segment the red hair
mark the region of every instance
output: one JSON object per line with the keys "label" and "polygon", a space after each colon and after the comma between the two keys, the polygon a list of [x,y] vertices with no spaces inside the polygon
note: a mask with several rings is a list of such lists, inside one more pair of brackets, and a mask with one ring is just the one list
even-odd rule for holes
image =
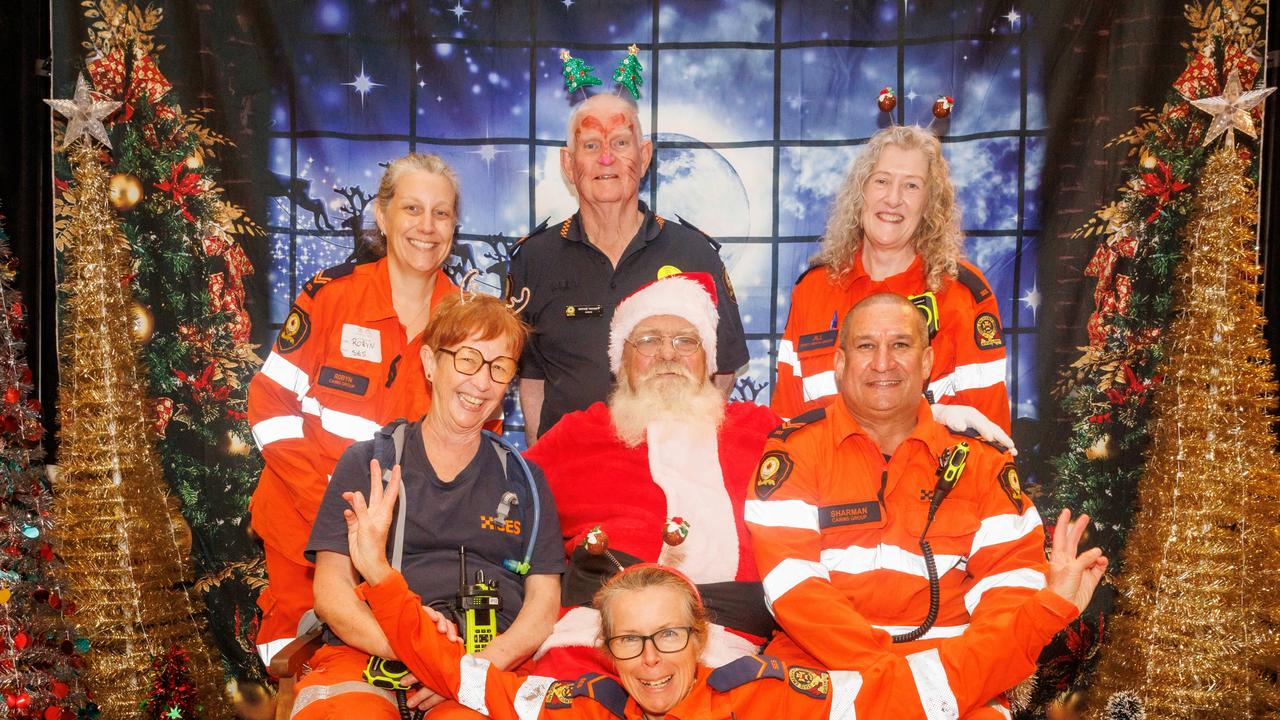
{"label": "red hair", "polygon": [[441,300],[433,313],[423,338],[423,344],[433,349],[445,349],[463,342],[474,335],[478,335],[480,340],[506,339],[511,343],[512,357],[519,359],[530,329],[503,301],[493,296],[477,293],[458,293],[450,294]]}

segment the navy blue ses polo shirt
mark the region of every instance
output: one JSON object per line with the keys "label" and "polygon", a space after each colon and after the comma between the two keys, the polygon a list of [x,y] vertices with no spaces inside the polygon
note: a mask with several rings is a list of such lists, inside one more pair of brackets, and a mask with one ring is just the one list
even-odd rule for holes
{"label": "navy blue ses polo shirt", "polygon": [[657,216],[641,201],[638,206],[644,217],[640,228],[613,269],[607,256],[587,240],[579,214],[530,235],[517,246],[509,262],[508,295],[517,296],[527,287],[531,295],[522,315],[534,330],[521,358],[521,377],[546,381],[539,430],[543,435],[564,415],[607,399],[613,384],[608,359],[609,328],[613,312],[620,301],[645,284],[675,272],[706,272],[715,278],[718,298],[717,365],[719,372],[734,372],[747,363],[749,357],[736,301],[716,243],[698,229]]}

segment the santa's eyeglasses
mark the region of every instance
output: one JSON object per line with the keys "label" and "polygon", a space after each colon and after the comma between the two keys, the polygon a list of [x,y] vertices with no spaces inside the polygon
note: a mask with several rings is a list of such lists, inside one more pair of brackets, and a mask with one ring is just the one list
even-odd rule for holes
{"label": "santa's eyeglasses", "polygon": [[654,357],[658,355],[665,343],[669,341],[674,350],[681,356],[690,356],[701,348],[701,341],[699,337],[688,335],[644,335],[634,339],[628,339],[626,342],[633,346],[640,354],[646,357]]}
{"label": "santa's eyeglasses", "polygon": [[518,367],[516,360],[507,356],[500,356],[487,361],[479,351],[468,346],[462,346],[455,350],[440,349],[435,352],[450,354],[453,358],[453,364],[456,371],[462,374],[470,376],[475,375],[485,364],[489,365],[489,373],[492,380],[500,384],[508,384],[516,374]]}

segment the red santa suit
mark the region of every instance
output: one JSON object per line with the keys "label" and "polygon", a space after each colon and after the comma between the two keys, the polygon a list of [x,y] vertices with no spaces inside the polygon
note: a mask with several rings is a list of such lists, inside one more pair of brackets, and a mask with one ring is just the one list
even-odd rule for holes
{"label": "red santa suit", "polygon": [[[771,410],[749,403],[728,403],[721,429],[662,419],[650,424],[646,442],[628,448],[616,435],[608,408],[603,402],[564,417],[525,454],[543,468],[556,501],[570,567],[562,583],[562,617],[536,657],[535,673],[568,680],[586,672],[612,672],[612,664],[595,647],[599,634],[599,614],[587,604],[598,585],[616,570],[610,559],[586,552],[582,540],[597,525],[607,534],[609,552],[623,564],[658,561],[681,570],[697,584],[716,622],[701,660],[712,668],[758,651],[772,629],[743,516],[744,503],[767,435],[779,424]],[[689,530],[683,542],[673,546],[663,540],[668,518],[686,520]]]}

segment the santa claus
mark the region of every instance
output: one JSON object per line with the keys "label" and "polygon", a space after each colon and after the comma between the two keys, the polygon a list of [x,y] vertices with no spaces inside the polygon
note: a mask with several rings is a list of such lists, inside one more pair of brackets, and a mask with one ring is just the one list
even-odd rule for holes
{"label": "santa claus", "polygon": [[728,402],[709,379],[715,373],[717,313],[715,283],[706,273],[674,274],[642,287],[619,304],[611,321],[609,357],[616,384],[608,401],[564,417],[526,453],[543,469],[555,496],[570,566],[562,584],[562,616],[537,656],[536,674],[570,679],[586,672],[611,672],[611,663],[598,651],[599,615],[589,606],[592,593],[622,566],[653,561],[677,568],[696,582],[715,623],[701,660],[712,667],[758,651],[774,628],[763,594],[743,518],[744,501],[767,435],[780,423],[772,411],[751,403]]}

